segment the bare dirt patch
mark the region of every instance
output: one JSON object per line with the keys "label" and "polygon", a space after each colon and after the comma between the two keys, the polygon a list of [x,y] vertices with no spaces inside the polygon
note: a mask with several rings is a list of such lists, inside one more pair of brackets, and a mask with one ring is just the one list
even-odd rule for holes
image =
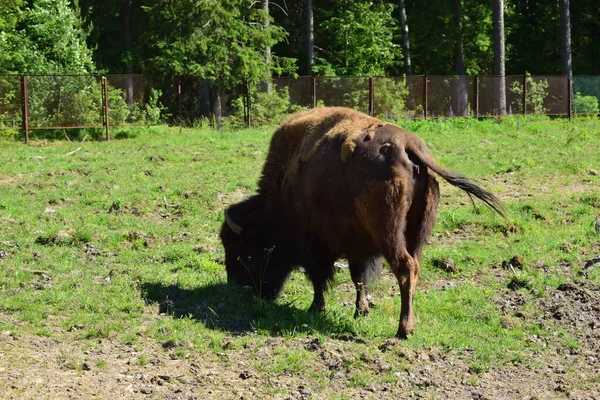
{"label": "bare dirt patch", "polygon": [[[600,399],[600,288],[583,280],[548,289],[547,296],[537,297],[524,290],[500,289],[494,300],[504,317],[503,324],[538,323],[542,329],[550,324],[565,334],[551,337],[535,335],[522,339],[538,343],[541,350],[527,355],[524,362],[503,362],[484,371],[474,370],[467,360],[468,354],[459,354],[439,348],[409,349],[402,341],[390,339],[364,353],[358,352],[348,343],[358,343],[370,347],[369,343],[356,337],[298,338],[271,337],[264,342],[251,341],[239,348],[231,348],[225,340],[221,351],[202,353],[181,343],[161,342],[143,338],[131,346],[111,337],[92,341],[76,339],[77,332],[58,333],[52,338],[33,336],[15,336],[10,332],[0,332],[0,373],[3,383],[0,387],[0,398],[7,399],[205,399],[251,399],[255,398],[298,399],[350,398],[369,399],[425,398],[482,399],[520,398],[529,399]],[[316,355],[303,373],[264,372],[259,365],[273,362],[274,356],[282,348],[308,351]],[[375,374],[392,373],[393,379],[377,383],[364,382],[354,387],[348,383],[364,372]],[[426,289],[442,288],[451,281],[430,282]]]}

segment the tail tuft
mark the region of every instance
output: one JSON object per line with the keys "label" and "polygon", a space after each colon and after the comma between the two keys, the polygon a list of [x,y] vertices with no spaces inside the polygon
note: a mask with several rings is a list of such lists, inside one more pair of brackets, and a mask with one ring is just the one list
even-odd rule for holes
{"label": "tail tuft", "polygon": [[443,178],[452,185],[479,199],[490,208],[499,214],[505,219],[507,219],[506,210],[502,202],[493,194],[483,189],[464,176],[456,174],[457,175],[442,175]]}

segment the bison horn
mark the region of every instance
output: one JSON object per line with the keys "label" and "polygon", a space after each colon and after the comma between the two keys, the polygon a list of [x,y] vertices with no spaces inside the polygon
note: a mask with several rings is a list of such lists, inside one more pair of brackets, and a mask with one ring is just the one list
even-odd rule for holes
{"label": "bison horn", "polygon": [[234,222],[229,215],[228,211],[226,210],[225,209],[224,213],[227,224],[236,234],[241,235],[243,231],[243,228]]}

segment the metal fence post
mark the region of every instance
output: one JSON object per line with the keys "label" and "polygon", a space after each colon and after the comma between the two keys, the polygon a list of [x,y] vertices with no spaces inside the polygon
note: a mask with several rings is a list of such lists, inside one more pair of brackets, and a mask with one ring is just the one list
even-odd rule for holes
{"label": "metal fence post", "polygon": [[369,77],[369,95],[368,114],[371,116],[375,115],[374,114],[374,86],[373,77]]}
{"label": "metal fence post", "polygon": [[527,75],[524,75],[523,80],[523,99],[522,97],[523,105],[523,115],[526,115],[527,113],[527,106],[526,108],[527,102]]}
{"label": "metal fence post", "polygon": [[251,128],[252,127],[251,116],[251,99],[250,86],[249,82],[246,82],[244,86],[247,108],[247,128]]}
{"label": "metal fence post", "polygon": [[29,112],[28,97],[27,76],[23,75],[21,78],[22,102],[22,123],[25,134],[25,143],[29,145],[29,123],[28,116]]}
{"label": "metal fence post", "polygon": [[178,80],[177,91],[178,109],[179,125],[181,125],[182,117],[182,104],[181,83],[181,79],[179,76]]}
{"label": "metal fence post", "polygon": [[476,118],[479,118],[479,86],[480,80],[479,76],[476,76],[475,81],[475,114]]}
{"label": "metal fence post", "polygon": [[110,127],[109,110],[108,89],[108,85],[106,76],[103,76],[102,79],[104,103],[104,119],[106,134],[106,140],[109,141],[110,139]]}
{"label": "metal fence post", "polygon": [[572,119],[572,94],[573,96],[572,89],[572,76],[568,75],[570,76],[567,76],[567,98],[568,116],[570,122]]}
{"label": "metal fence post", "polygon": [[317,98],[317,79],[316,77],[312,77],[312,92],[313,108],[316,108],[318,103]]}
{"label": "metal fence post", "polygon": [[424,85],[423,94],[424,114],[424,118],[426,119],[428,115],[428,80],[427,75],[424,75],[423,78],[423,87]]}

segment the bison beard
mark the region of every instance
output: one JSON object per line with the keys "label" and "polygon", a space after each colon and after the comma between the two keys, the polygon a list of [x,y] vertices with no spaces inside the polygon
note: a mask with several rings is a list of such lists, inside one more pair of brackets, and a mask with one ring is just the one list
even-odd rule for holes
{"label": "bison beard", "polygon": [[291,116],[274,134],[259,184],[258,194],[232,206],[226,212],[220,236],[225,249],[225,259],[228,281],[253,287],[256,294],[269,299],[277,298],[291,271],[300,265],[304,268],[314,287],[314,298],[310,309],[320,311],[326,309],[323,294],[334,273],[334,262],[341,257],[348,259],[351,276],[357,290],[355,315],[366,314],[368,309],[365,287],[378,277],[382,267],[381,256],[387,260],[399,283],[401,295],[401,312],[397,337],[406,338],[414,329],[412,301],[418,279],[423,247],[433,227],[439,200],[439,192],[436,174],[485,203],[504,217],[503,205],[494,195],[480,188],[467,178],[438,165],[420,138],[396,126],[346,108],[318,108]]}

